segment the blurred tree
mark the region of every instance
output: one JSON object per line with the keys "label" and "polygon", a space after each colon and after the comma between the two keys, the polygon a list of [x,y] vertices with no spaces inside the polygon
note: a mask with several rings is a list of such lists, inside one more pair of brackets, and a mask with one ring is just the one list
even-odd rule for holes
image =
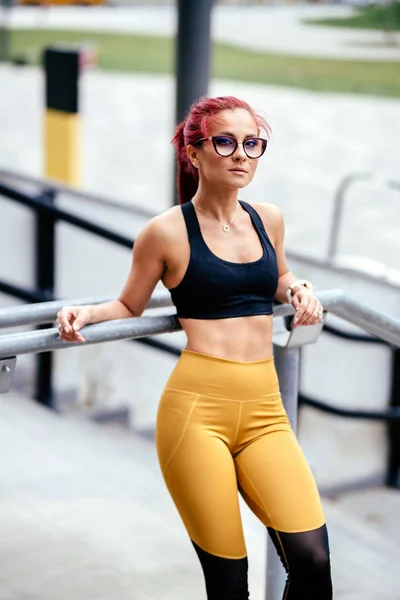
{"label": "blurred tree", "polygon": [[384,7],[387,9],[383,11],[384,31],[386,36],[386,40],[389,45],[393,46],[397,45],[397,41],[396,28],[398,12],[400,12],[400,3],[396,0],[386,0]]}

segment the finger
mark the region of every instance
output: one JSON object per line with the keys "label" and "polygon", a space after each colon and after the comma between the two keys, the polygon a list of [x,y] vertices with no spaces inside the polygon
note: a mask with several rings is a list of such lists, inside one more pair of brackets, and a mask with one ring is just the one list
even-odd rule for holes
{"label": "finger", "polygon": [[295,310],[295,314],[293,318],[292,327],[293,328],[295,328],[297,323],[297,318],[300,306],[300,301],[297,296],[296,294],[295,296],[293,296],[291,303]]}
{"label": "finger", "polygon": [[57,317],[57,321],[59,326],[63,332],[67,333],[69,332],[71,328],[70,324],[70,320],[74,312],[69,309],[64,308],[58,313]]}
{"label": "finger", "polygon": [[299,326],[303,326],[309,324],[313,319],[315,315],[313,305],[314,305],[312,301],[311,300],[305,309],[298,323]]}
{"label": "finger", "polygon": [[59,335],[62,340],[68,342],[76,343],[77,342],[86,342],[86,340],[80,333],[76,332],[72,332],[68,334],[61,332]]}
{"label": "finger", "polygon": [[313,306],[311,315],[306,319],[303,321],[303,325],[313,325],[319,323],[322,319],[322,311],[323,311],[322,307],[318,301],[316,301]]}
{"label": "finger", "polygon": [[300,301],[297,295],[298,294],[294,295],[291,301],[292,306],[296,309],[294,310],[297,311],[297,310],[300,305]]}
{"label": "finger", "polygon": [[78,315],[77,311],[73,309],[71,309],[67,311],[62,319],[59,319],[62,326],[62,329],[64,333],[69,334],[74,334],[74,330],[73,325]]}
{"label": "finger", "polygon": [[299,326],[303,324],[303,319],[307,317],[303,316],[305,315],[309,316],[308,312],[307,314],[309,304],[311,299],[307,296],[303,296],[298,307],[297,307],[295,316],[294,320],[294,324],[295,326]]}
{"label": "finger", "polygon": [[75,321],[78,315],[77,311],[73,310],[70,310],[68,316],[68,321],[66,326],[67,328],[67,333],[74,333],[73,324]]}
{"label": "finger", "polygon": [[302,326],[306,326],[312,324],[313,324],[314,318],[316,316],[312,309],[311,310],[308,306],[306,310],[303,314],[302,318],[297,325]]}
{"label": "finger", "polygon": [[80,314],[82,313],[78,314],[72,325],[72,327],[73,331],[77,332],[80,329],[86,324],[86,320],[84,314]]}
{"label": "finger", "polygon": [[313,325],[319,322],[320,320],[320,318],[316,311],[317,310],[313,310],[310,315],[305,318],[302,323],[303,326],[308,326]]}
{"label": "finger", "polygon": [[82,342],[86,342],[86,338],[80,333],[79,332],[75,332],[75,341]]}
{"label": "finger", "polygon": [[302,320],[302,325],[310,325],[315,323],[318,318],[317,309],[316,307],[319,301],[315,298],[313,296],[310,300],[309,304],[305,313]]}
{"label": "finger", "polygon": [[72,331],[71,329],[67,334],[65,331],[61,324],[58,327],[58,333],[59,337],[65,341],[71,342],[75,342],[79,341],[81,342],[86,340],[81,333]]}

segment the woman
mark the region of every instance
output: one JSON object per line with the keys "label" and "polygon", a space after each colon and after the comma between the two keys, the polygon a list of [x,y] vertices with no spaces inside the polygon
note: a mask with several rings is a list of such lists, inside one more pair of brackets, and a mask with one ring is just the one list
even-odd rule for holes
{"label": "woman", "polygon": [[249,204],[238,200],[238,190],[250,183],[267,144],[269,126],[248,104],[233,97],[206,98],[193,105],[186,119],[178,127],[173,141],[177,150],[179,170],[178,179],[181,206],[172,208],[149,222],[135,241],[132,266],[125,286],[118,300],[94,306],[64,307],[58,315],[60,336],[67,341],[85,341],[80,329],[86,324],[141,315],[159,279],[169,289],[187,339],[187,344],[165,387],[158,410],[156,433],[157,450],[164,478],[202,565],[209,600],[248,600],[247,559],[239,509],[238,491],[268,530],[288,574],[284,600],[330,600],[332,596],[327,530],[316,485],[283,408],[272,353],[272,301],[289,302],[296,308],[294,327],[312,325],[321,320],[322,308],[308,281],[298,281],[289,270],[284,256],[284,222],[279,208],[266,204]]}

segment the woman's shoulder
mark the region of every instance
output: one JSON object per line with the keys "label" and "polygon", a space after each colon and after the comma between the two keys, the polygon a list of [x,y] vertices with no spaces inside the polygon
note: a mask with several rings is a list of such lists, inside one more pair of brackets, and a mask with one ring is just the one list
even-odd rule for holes
{"label": "woman's shoulder", "polygon": [[157,246],[161,250],[166,250],[172,244],[174,246],[181,236],[184,236],[185,230],[182,212],[180,206],[175,206],[154,217],[147,223],[138,236],[137,241],[153,246]]}
{"label": "woman's shoulder", "polygon": [[265,229],[274,247],[282,241],[284,237],[284,221],[282,211],[276,205],[260,202],[248,202],[258,213],[263,223]]}
{"label": "woman's shoulder", "polygon": [[175,229],[180,227],[183,219],[181,207],[179,206],[174,206],[154,217],[150,220],[146,226],[147,229],[150,230],[156,234],[164,234],[175,233]]}
{"label": "woman's shoulder", "polygon": [[273,204],[261,202],[248,202],[258,213],[262,219],[264,223],[269,225],[271,227],[278,227],[282,226],[283,222],[283,216],[282,212],[279,207]]}

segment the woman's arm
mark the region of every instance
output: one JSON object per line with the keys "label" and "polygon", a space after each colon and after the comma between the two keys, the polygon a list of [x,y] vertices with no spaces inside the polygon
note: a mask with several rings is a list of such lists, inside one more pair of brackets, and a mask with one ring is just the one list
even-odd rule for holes
{"label": "woman's arm", "polygon": [[[290,270],[286,258],[284,248],[285,227],[282,213],[278,207],[268,204],[258,204],[257,209],[262,217],[267,231],[274,246],[277,258],[278,268],[278,284],[275,299],[282,303],[288,303],[287,293],[289,286],[295,283],[298,279]],[[322,306],[314,294],[312,290],[307,289],[304,285],[299,284],[293,287],[291,302],[296,311],[294,322],[294,326],[307,325],[315,324],[321,320],[323,310]]]}
{"label": "woman's arm", "polygon": [[134,245],[131,268],[127,280],[121,293],[116,300],[95,305],[75,306],[66,306],[57,314],[57,320],[61,337],[68,341],[86,341],[78,331],[85,325],[105,321],[140,316],[146,307],[153,291],[158,282],[162,278],[165,267],[165,252],[166,228],[162,217],[156,217],[150,221],[137,237]]}

